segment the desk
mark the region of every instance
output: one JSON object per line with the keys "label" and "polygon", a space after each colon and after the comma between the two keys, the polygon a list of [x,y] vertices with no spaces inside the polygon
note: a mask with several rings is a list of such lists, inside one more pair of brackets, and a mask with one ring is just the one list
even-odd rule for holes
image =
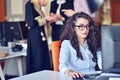
{"label": "desk", "polygon": [[[36,72],[31,74],[25,75],[20,77],[14,78],[9,80],[72,80],[73,79],[67,76],[68,76],[56,71],[43,70],[43,71]],[[120,80],[120,75],[119,74],[118,75],[116,74],[116,75],[114,75],[114,77],[111,77],[111,79],[108,78],[111,76],[111,74],[109,75],[108,73],[107,75],[106,74],[104,75],[103,73],[101,76],[98,76],[98,78],[96,78],[95,80],[115,80],[116,77],[116,80]],[[89,80],[88,78],[87,80]],[[112,79],[112,78],[114,78]],[[106,76],[105,75],[106,75]],[[108,76],[109,76],[109,77]]]}
{"label": "desk", "polygon": [[[3,58],[0,58],[0,61],[6,61],[7,60],[16,58],[17,60],[18,67],[19,75],[20,76],[24,75],[23,74],[22,68],[22,64],[21,57],[26,56],[26,50],[22,50],[24,51],[16,52],[10,52],[9,55]],[[2,80],[5,80],[4,75],[4,71],[3,71],[0,63],[0,75]],[[6,64],[5,63],[5,65],[6,65]]]}
{"label": "desk", "polygon": [[120,80],[120,74],[108,73],[102,73],[101,75],[96,78],[96,80]]}
{"label": "desk", "polygon": [[[45,70],[41,71],[30,74],[19,77],[11,79],[10,80],[72,80],[72,79],[59,72],[55,71],[54,71]],[[68,79],[68,78],[69,78],[70,79]]]}

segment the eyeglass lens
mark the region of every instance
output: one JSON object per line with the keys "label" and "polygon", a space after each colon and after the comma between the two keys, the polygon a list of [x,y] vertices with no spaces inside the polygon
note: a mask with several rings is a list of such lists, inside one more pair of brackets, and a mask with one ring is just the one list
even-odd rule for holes
{"label": "eyeglass lens", "polygon": [[86,28],[88,31],[89,29],[89,25],[84,26],[83,24],[79,25],[76,25],[76,28],[77,26],[80,30],[84,30]]}

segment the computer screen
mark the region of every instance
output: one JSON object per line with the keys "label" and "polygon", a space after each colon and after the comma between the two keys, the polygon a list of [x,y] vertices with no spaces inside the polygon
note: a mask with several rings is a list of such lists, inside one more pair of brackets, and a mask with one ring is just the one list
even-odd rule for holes
{"label": "computer screen", "polygon": [[0,42],[2,38],[2,22],[0,22]]}
{"label": "computer screen", "polygon": [[20,22],[21,32],[22,30],[23,39],[27,39],[28,30],[28,26],[26,26],[26,22],[24,21],[20,21],[19,24]]}
{"label": "computer screen", "polygon": [[21,30],[20,23],[18,22],[6,22],[2,23],[3,28],[2,26],[3,30],[2,28],[3,35],[2,33],[3,37],[5,37],[6,38],[9,43],[9,41],[22,40],[23,38],[22,31]]}
{"label": "computer screen", "polygon": [[101,41],[102,55],[102,71],[105,72],[120,72],[120,26],[101,26]]}
{"label": "computer screen", "polygon": [[2,37],[2,23],[0,21],[0,41]]}

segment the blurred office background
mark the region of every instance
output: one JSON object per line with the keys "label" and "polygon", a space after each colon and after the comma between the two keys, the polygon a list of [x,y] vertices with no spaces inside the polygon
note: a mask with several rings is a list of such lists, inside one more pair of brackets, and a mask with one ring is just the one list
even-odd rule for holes
{"label": "blurred office background", "polygon": [[[25,10],[24,6],[25,8],[25,3],[29,0],[0,0],[0,22],[3,21],[24,21],[24,19],[25,15],[24,14]],[[100,22],[104,25],[104,24],[107,25],[105,24],[109,25],[114,24],[119,24],[120,22],[120,14],[119,16],[120,12],[120,0],[104,0],[104,3],[97,12],[96,20]],[[50,14],[49,13],[49,5],[50,7],[49,3],[48,5],[45,9],[46,15]]]}
{"label": "blurred office background", "polygon": [[[25,3],[29,0],[0,0],[0,22],[9,21],[9,22],[18,21],[24,21],[25,19],[25,14],[24,16],[25,10]],[[104,3],[103,4],[97,11],[97,16],[95,18],[96,23],[102,25],[120,25],[120,0],[104,0]],[[47,16],[48,15],[49,15],[50,4],[48,4],[44,9],[44,10]],[[50,29],[48,29],[48,37],[50,34]],[[100,0],[102,1],[103,1],[103,0]]]}
{"label": "blurred office background", "polygon": [[[29,0],[0,0],[0,22],[25,22],[25,3]],[[119,27],[120,23],[120,0],[104,0],[104,2],[97,11],[97,16],[96,14],[95,21],[97,26],[104,25],[118,25]],[[52,48],[50,47],[51,37],[51,29],[49,26],[47,30],[48,31],[48,35],[47,33],[48,38],[49,48]],[[43,8],[46,15],[49,15],[50,4],[49,4],[44,8]],[[28,34],[26,33],[28,32],[24,33],[24,35]],[[25,26],[25,25],[26,24],[22,25]]]}

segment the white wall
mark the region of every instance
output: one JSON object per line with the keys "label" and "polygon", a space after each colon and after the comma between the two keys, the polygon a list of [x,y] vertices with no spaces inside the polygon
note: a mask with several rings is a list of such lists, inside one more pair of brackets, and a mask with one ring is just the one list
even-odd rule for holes
{"label": "white wall", "polygon": [[[6,14],[7,12],[6,16],[6,20],[9,21],[24,21],[25,19],[25,5],[27,1],[30,1],[28,0],[6,0]],[[48,15],[49,15],[50,5],[49,3],[45,8],[42,8],[45,10],[45,14]],[[50,0],[50,1],[51,1],[52,0]]]}

